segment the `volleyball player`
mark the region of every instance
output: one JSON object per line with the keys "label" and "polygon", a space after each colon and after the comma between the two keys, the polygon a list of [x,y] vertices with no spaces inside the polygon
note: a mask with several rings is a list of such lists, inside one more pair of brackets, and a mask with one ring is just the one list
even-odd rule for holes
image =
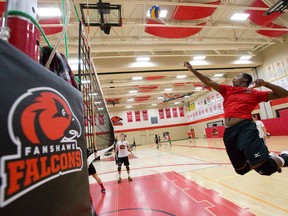
{"label": "volleyball player", "polygon": [[[225,132],[223,138],[227,153],[236,173],[243,175],[253,169],[261,175],[270,175],[276,172],[276,171],[281,172],[281,167],[288,167],[288,151],[284,151],[279,156],[273,153],[269,153],[268,148],[260,138],[255,123],[253,122],[251,113],[256,106],[261,102],[266,102],[274,99],[288,97],[288,91],[281,87],[265,81],[261,79],[257,79],[253,83],[251,75],[244,73],[238,75],[232,80],[233,86],[219,84],[208,77],[200,73],[192,67],[189,62],[184,62],[184,66],[206,85],[209,86],[220,93],[224,99],[223,103],[224,111]],[[264,86],[272,91],[261,91],[254,89],[254,88]],[[248,88],[248,87],[252,83],[254,84],[253,88]]]}
{"label": "volleyball player", "polygon": [[132,178],[130,176],[130,169],[129,165],[130,165],[128,157],[130,151],[131,153],[132,151],[132,149],[130,147],[128,142],[126,141],[125,140],[125,135],[122,133],[120,136],[120,141],[117,142],[115,148],[115,155],[119,156],[118,157],[118,172],[119,176],[118,179],[118,183],[121,183],[122,180],[121,175],[121,169],[123,162],[125,167],[126,165],[126,168],[128,176],[128,180],[131,181],[132,181]]}

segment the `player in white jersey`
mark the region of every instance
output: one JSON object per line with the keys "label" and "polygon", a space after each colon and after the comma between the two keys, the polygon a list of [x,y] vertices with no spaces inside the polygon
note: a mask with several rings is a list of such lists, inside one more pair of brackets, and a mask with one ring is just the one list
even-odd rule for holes
{"label": "player in white jersey", "polygon": [[115,154],[118,155],[118,175],[119,173],[118,183],[121,183],[122,179],[121,178],[121,169],[123,162],[125,167],[126,165],[126,168],[128,176],[128,180],[131,181],[132,181],[132,178],[130,176],[130,169],[129,165],[130,165],[128,157],[130,151],[131,153],[132,151],[132,149],[130,147],[128,142],[124,140],[126,135],[122,134],[120,136],[120,142],[119,140],[116,144],[115,150]]}
{"label": "player in white jersey", "polygon": [[266,135],[268,134],[266,129],[265,126],[262,121],[256,119],[256,118],[253,114],[252,118],[255,123],[257,128],[259,132],[259,136],[265,143],[265,138],[269,136]]}

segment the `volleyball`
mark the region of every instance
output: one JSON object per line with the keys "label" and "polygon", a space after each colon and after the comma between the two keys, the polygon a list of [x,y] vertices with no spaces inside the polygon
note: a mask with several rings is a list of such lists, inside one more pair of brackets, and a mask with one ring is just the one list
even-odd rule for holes
{"label": "volleyball", "polygon": [[160,13],[160,7],[157,5],[153,5],[150,9],[150,15],[152,19],[157,19],[159,17]]}

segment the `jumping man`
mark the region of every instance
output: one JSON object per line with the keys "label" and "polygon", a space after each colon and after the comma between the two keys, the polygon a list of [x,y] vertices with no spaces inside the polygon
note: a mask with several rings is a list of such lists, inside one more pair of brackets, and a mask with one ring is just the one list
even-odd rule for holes
{"label": "jumping man", "polygon": [[[236,173],[243,175],[253,169],[261,175],[271,175],[277,171],[280,172],[282,167],[288,167],[288,151],[284,151],[279,156],[273,153],[269,153],[268,148],[260,138],[256,125],[252,120],[252,116],[251,113],[259,103],[280,98],[288,97],[288,91],[281,87],[265,81],[261,79],[257,79],[252,83],[254,84],[253,88],[247,88],[252,82],[251,75],[244,73],[238,75],[232,80],[233,86],[219,84],[207,77],[203,75],[193,68],[189,62],[184,62],[184,66],[206,85],[209,86],[220,93],[224,99],[223,103],[224,111],[225,132],[223,138],[227,153]],[[263,86],[264,86],[272,91],[261,91],[254,89]]]}

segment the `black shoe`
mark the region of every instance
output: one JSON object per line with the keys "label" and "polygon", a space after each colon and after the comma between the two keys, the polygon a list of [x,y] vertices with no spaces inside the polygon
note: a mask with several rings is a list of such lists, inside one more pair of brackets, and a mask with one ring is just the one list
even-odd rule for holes
{"label": "black shoe", "polygon": [[106,191],[104,187],[101,191],[103,193],[107,192]]}
{"label": "black shoe", "polygon": [[288,167],[288,151],[285,151],[281,152],[281,154],[279,156],[284,159],[285,162],[283,167]]}
{"label": "black shoe", "polygon": [[118,183],[121,183],[122,179],[120,176],[118,179]]}

